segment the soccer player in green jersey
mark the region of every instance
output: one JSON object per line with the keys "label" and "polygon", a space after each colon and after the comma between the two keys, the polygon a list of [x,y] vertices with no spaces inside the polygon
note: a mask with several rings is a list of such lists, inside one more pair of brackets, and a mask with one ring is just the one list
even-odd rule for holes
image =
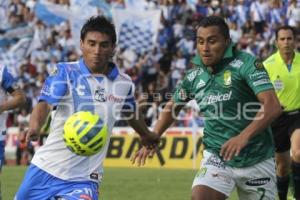
{"label": "soccer player in green jersey", "polygon": [[[166,105],[160,114],[159,119],[154,128],[154,132],[160,135],[171,125],[179,111],[189,100],[195,99],[205,117],[204,136],[203,135],[204,152],[199,171],[195,177],[192,188],[192,200],[225,200],[236,187],[240,200],[254,200],[265,199],[274,200],[276,195],[274,151],[272,135],[269,125],[282,111],[280,105],[268,76],[261,62],[249,54],[237,50],[235,46],[231,43],[228,26],[222,18],[214,16],[201,19],[197,33],[197,45],[198,55],[193,60],[195,67],[187,73],[182,82],[178,85],[172,98]],[[142,166],[151,151],[143,148],[133,155],[132,162]]]}
{"label": "soccer player in green jersey", "polygon": [[[275,90],[280,102],[284,109],[284,111],[280,117],[271,124],[275,142],[275,150],[276,152],[275,157],[277,168],[276,167],[278,193],[280,200],[286,200],[288,191],[289,181],[289,175],[291,166],[292,166],[292,170],[295,194],[294,192],[295,199],[300,200],[300,97],[299,93],[300,89],[300,53],[296,52],[295,49],[296,39],[295,41],[296,34],[295,30],[289,26],[284,26],[277,29],[275,33],[276,37],[276,45],[279,50],[269,57],[264,63],[266,69],[274,86]],[[292,159],[290,153],[290,148],[292,153]]]}

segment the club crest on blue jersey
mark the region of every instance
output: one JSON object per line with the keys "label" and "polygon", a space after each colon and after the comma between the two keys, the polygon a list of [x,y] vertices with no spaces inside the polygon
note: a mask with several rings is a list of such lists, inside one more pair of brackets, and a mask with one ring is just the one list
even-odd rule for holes
{"label": "club crest on blue jersey", "polygon": [[100,102],[106,102],[106,99],[105,92],[104,88],[102,88],[98,87],[96,90],[94,95],[94,99]]}

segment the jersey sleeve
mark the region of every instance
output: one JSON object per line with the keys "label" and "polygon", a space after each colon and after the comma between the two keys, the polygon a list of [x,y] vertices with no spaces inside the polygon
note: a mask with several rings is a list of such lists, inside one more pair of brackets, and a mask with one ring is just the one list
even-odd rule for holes
{"label": "jersey sleeve", "polygon": [[271,82],[267,72],[264,67],[263,63],[258,60],[253,58],[253,59],[250,60],[246,66],[242,67],[240,73],[248,85],[256,95],[261,92],[273,89],[273,86]]}
{"label": "jersey sleeve", "polygon": [[186,103],[191,100],[192,93],[190,92],[191,86],[190,82],[187,77],[189,75],[187,74],[184,78],[177,86],[173,95],[173,101],[176,103]]}
{"label": "jersey sleeve", "polygon": [[45,101],[50,104],[53,105],[57,105],[60,100],[67,92],[68,88],[67,79],[67,75],[65,70],[63,66],[57,65],[57,66],[50,75],[46,79],[42,89],[39,97],[39,101]]}
{"label": "jersey sleeve", "polygon": [[2,76],[2,81],[1,85],[3,89],[7,92],[12,93],[14,90],[16,82],[15,78],[13,77],[11,73],[10,74],[7,68],[8,67],[4,67]]}
{"label": "jersey sleeve", "polygon": [[132,85],[131,87],[126,98],[122,109],[123,111],[126,110],[136,111],[136,101],[134,95],[134,90]]}

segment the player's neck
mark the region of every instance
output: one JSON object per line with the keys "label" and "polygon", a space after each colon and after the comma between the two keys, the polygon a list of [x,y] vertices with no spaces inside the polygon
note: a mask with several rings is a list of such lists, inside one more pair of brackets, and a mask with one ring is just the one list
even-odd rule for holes
{"label": "player's neck", "polygon": [[103,67],[94,69],[90,69],[92,74],[95,75],[107,75],[110,69],[109,65],[108,64],[104,66]]}
{"label": "player's neck", "polygon": [[285,64],[290,65],[288,64],[292,64],[295,53],[296,52],[291,52],[287,53],[280,53],[282,58],[285,63]]}

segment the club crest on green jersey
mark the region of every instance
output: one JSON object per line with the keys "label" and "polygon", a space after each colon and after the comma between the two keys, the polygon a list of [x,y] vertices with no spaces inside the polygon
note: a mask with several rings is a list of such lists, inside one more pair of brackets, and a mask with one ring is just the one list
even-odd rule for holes
{"label": "club crest on green jersey", "polygon": [[230,87],[232,83],[231,72],[230,70],[226,70],[223,75],[224,85],[226,87]]}

